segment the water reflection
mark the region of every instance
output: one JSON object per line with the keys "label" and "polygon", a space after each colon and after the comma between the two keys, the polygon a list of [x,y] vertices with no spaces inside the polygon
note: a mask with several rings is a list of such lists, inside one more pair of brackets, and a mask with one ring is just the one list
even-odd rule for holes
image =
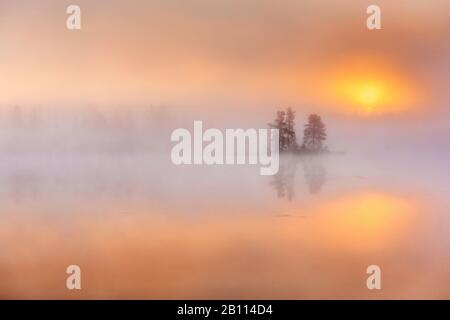
{"label": "water reflection", "polygon": [[[237,167],[217,168],[175,168],[167,164],[166,158],[139,159],[135,158],[110,161],[104,158],[53,163],[32,161],[10,164],[7,171],[0,171],[0,200],[2,204],[0,231],[2,254],[0,258],[0,298],[107,298],[232,299],[366,298],[413,298],[450,297],[448,289],[449,269],[435,265],[449,265],[448,208],[444,198],[424,196],[424,180],[421,176],[418,184],[399,183],[395,189],[388,174],[385,180],[372,178],[370,170],[352,171],[357,161],[351,163],[352,170],[344,173],[343,158],[295,157],[282,159],[279,173],[271,178],[259,176],[254,168]],[[365,288],[366,268],[368,264],[379,264],[385,272],[383,280],[386,285],[378,294]],[[81,265],[84,282],[81,292],[71,292],[65,289],[65,268],[71,264]],[[335,179],[324,189],[328,171],[346,178],[363,173],[367,175],[366,179]],[[287,219],[281,219],[273,213],[287,210],[291,213]],[[302,187],[317,196],[301,198]],[[280,198],[291,201],[278,201],[273,195],[274,189]],[[161,164],[154,167],[147,165],[152,162]],[[304,170],[304,176],[297,173],[299,168]],[[413,282],[416,291],[410,291]]]}
{"label": "water reflection", "polygon": [[[385,281],[389,284],[378,297],[405,297],[410,281],[416,281],[418,274],[426,274],[426,265],[411,263],[428,255],[429,246],[424,245],[414,236],[423,233],[424,224],[419,221],[423,209],[420,203],[401,196],[382,193],[359,192],[354,195],[333,198],[325,203],[316,203],[297,209],[314,212],[317,219],[278,219],[238,205],[234,208],[241,213],[231,220],[228,211],[218,209],[213,216],[206,215],[196,219],[189,218],[189,212],[183,217],[170,215],[171,208],[154,205],[150,207],[144,203],[131,204],[126,201],[114,206],[97,202],[95,206],[79,208],[76,216],[36,214],[31,225],[25,216],[11,210],[3,217],[9,223],[0,225],[0,238],[5,245],[2,249],[3,257],[0,261],[0,280],[8,274],[9,281],[0,283],[0,298],[35,298],[218,298],[371,298],[374,294],[365,288],[365,269],[369,263],[378,263],[387,271]],[[70,292],[64,289],[66,266],[74,263],[80,264],[84,277],[84,288],[79,292]],[[434,286],[435,294],[444,294],[445,287],[440,284],[436,276],[422,283],[421,288]],[[410,296],[420,297],[427,294],[418,292]],[[448,271],[443,270],[439,276],[448,276]],[[131,209],[132,213],[125,215],[121,212]]]}
{"label": "water reflection", "polygon": [[321,156],[311,156],[309,157],[304,157],[302,160],[304,171],[304,177],[310,194],[316,194],[320,192],[322,188],[326,181],[326,177],[327,173],[325,168],[322,163]]}
{"label": "water reflection", "polygon": [[322,157],[320,156],[298,156],[284,155],[280,157],[280,165],[278,173],[271,178],[270,184],[275,190],[278,198],[285,199],[292,201],[295,196],[295,183],[297,170],[297,166],[301,163],[304,173],[304,180],[310,194],[316,194],[320,192],[326,181],[327,176],[327,172],[323,164]]}
{"label": "water reflection", "polygon": [[285,198],[290,201],[294,198],[295,192],[295,180],[298,158],[291,156],[280,156],[279,172],[271,178],[270,184],[276,191],[278,198]]}

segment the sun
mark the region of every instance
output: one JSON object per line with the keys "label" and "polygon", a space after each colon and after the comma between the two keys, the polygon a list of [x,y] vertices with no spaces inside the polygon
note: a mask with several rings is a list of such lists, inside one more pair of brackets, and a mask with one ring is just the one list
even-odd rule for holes
{"label": "sun", "polygon": [[328,85],[331,100],[346,112],[356,113],[365,116],[369,116],[393,113],[399,113],[411,110],[415,102],[417,90],[413,90],[409,82],[404,75],[393,67],[388,65],[377,62],[364,60],[357,63],[350,63],[340,66],[333,72]]}
{"label": "sun", "polygon": [[355,112],[366,115],[372,115],[381,113],[385,113],[393,111],[398,111],[400,107],[403,103],[402,98],[397,95],[399,88],[399,84],[395,83],[392,79],[385,75],[374,75],[369,72],[366,74],[348,74],[336,80],[335,89],[335,98],[348,109]]}
{"label": "sun", "polygon": [[392,96],[389,91],[389,87],[382,80],[364,79],[353,79],[349,80],[343,81],[342,86],[339,90],[342,97],[346,102],[351,104],[355,107],[360,109],[361,111],[370,112],[383,111],[379,109],[393,102]]}
{"label": "sun", "polygon": [[355,100],[356,100],[368,108],[372,108],[376,106],[376,104],[380,102],[382,100],[383,96],[383,91],[381,86],[376,84],[372,84],[368,83],[370,84],[363,84],[355,93]]}

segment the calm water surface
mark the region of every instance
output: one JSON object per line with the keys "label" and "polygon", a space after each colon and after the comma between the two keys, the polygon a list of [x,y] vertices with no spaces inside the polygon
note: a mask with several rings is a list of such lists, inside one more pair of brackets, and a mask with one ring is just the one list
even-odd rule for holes
{"label": "calm water surface", "polygon": [[[7,156],[0,160],[0,240],[2,247],[0,258],[0,298],[248,298],[450,298],[450,234],[449,175],[445,162],[433,158],[395,157],[389,158],[350,155],[302,158],[283,157],[279,173],[273,177],[259,176],[257,167],[236,166],[214,167],[175,167],[166,155],[137,156],[33,157]],[[65,288],[66,266],[76,264],[82,268],[82,290],[74,292]],[[373,263],[382,268],[382,290],[374,292],[366,288],[366,267]]]}

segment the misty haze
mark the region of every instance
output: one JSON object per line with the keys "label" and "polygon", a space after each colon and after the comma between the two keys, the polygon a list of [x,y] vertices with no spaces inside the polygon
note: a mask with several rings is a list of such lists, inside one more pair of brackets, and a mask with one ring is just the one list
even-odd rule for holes
{"label": "misty haze", "polygon": [[[81,15],[67,28],[67,2],[58,0],[0,0],[0,299],[105,299],[109,298],[138,299],[299,299],[303,298],[356,299],[450,298],[450,138],[450,34],[450,2],[446,0],[376,1],[381,10],[381,29],[367,29],[367,0],[247,0],[243,1],[207,0],[143,0],[75,1]],[[259,165],[175,165],[171,159],[171,133],[180,127],[192,130],[194,121],[202,121],[203,129],[273,129],[279,133],[279,168],[275,175],[261,176]],[[68,265],[81,267],[81,290],[70,290],[66,285]],[[381,290],[369,290],[367,267],[373,265],[381,267]]]}

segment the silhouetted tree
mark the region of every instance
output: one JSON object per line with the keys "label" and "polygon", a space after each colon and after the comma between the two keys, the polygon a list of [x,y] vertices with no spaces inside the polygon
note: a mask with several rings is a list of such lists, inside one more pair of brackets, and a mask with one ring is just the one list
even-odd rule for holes
{"label": "silhouetted tree", "polygon": [[321,151],[323,148],[322,142],[326,140],[326,130],[325,126],[322,121],[320,116],[316,114],[311,114],[308,118],[308,122],[305,126],[304,132],[303,149],[314,152]]}
{"label": "silhouetted tree", "polygon": [[285,133],[286,129],[286,114],[284,111],[280,110],[281,111],[277,111],[277,116],[274,122],[275,123],[269,123],[269,127],[277,129],[279,130],[279,150],[281,151],[285,151],[286,149],[286,137]]}
{"label": "silhouetted tree", "polygon": [[277,111],[277,116],[274,123],[269,123],[270,128],[275,128],[279,130],[279,151],[294,151],[297,147],[296,136],[294,126],[295,112],[289,107],[286,112],[282,110]]}
{"label": "silhouetted tree", "polygon": [[286,112],[286,141],[287,149],[291,151],[296,150],[297,148],[297,144],[296,135],[294,127],[295,126],[294,122],[295,118],[295,112],[290,108],[288,108]]}

